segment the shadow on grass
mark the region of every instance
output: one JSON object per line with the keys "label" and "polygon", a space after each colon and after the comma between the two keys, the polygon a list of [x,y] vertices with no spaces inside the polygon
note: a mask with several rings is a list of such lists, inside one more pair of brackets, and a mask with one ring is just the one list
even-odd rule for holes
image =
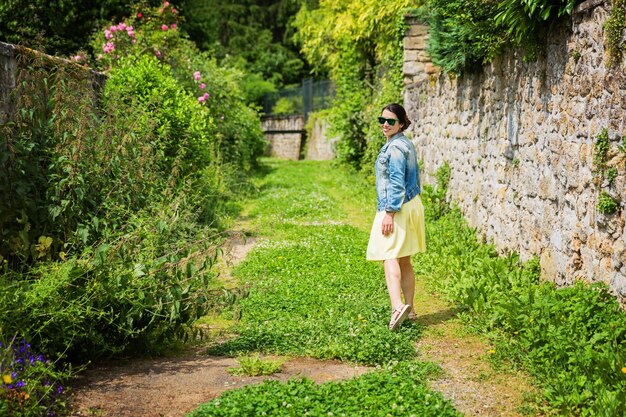
{"label": "shadow on grass", "polygon": [[438,311],[430,314],[418,315],[416,322],[423,326],[433,326],[457,318],[458,315],[463,309],[456,307]]}

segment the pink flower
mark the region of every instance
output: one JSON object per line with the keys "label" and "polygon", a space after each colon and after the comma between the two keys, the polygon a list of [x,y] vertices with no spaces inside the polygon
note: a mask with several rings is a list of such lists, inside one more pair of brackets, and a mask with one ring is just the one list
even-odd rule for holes
{"label": "pink flower", "polygon": [[107,39],[111,39],[113,36],[112,32],[108,29],[104,31],[105,38]]}
{"label": "pink flower", "polygon": [[134,38],[132,40],[133,45],[134,44],[138,41]]}
{"label": "pink flower", "polygon": [[197,81],[199,81],[201,79],[201,75],[200,71],[195,71],[193,74],[194,79]]}
{"label": "pink flower", "polygon": [[171,4],[167,1],[164,1],[163,3],[163,7],[167,7]]}
{"label": "pink flower", "polygon": [[204,98],[206,101],[209,97],[209,93],[204,93],[202,97],[204,97]]}
{"label": "pink flower", "polygon": [[202,103],[207,99],[203,96],[199,96],[201,97],[198,97],[198,101],[201,103]]}
{"label": "pink flower", "polygon": [[126,29],[126,24],[124,22],[120,22],[117,27],[118,27],[118,30],[122,31]]}
{"label": "pink flower", "polygon": [[84,58],[80,55],[74,55],[76,56],[72,56],[71,59],[73,61],[77,61],[77,62],[82,60]]}
{"label": "pink flower", "polygon": [[141,12],[138,12],[140,13],[136,13],[138,14],[136,15],[138,19],[141,19],[142,17],[143,16]]}
{"label": "pink flower", "polygon": [[171,30],[172,29],[176,29],[177,27],[178,26],[174,23],[170,25]]}
{"label": "pink flower", "polygon": [[109,53],[114,51],[115,50],[115,46],[112,42],[108,42],[105,44],[103,44],[103,52],[105,53]]}
{"label": "pink flower", "polygon": [[199,88],[203,90],[204,88],[205,90],[206,85],[205,83],[201,83],[200,85],[199,83]]}
{"label": "pink flower", "polygon": [[97,56],[97,60],[101,60],[103,57],[103,55],[102,54],[98,54]]}
{"label": "pink flower", "polygon": [[130,30],[132,31],[127,31],[127,35],[132,38],[136,37],[135,36],[135,35],[134,31]]}
{"label": "pink flower", "polygon": [[171,12],[174,14],[178,13],[177,12],[177,9],[174,8],[173,7]]}
{"label": "pink flower", "polygon": [[168,30],[168,26],[164,24],[161,26],[161,28],[163,31],[167,31]]}
{"label": "pink flower", "polygon": [[110,26],[109,30],[113,33],[117,31],[118,29],[116,25],[111,25],[113,26]]}
{"label": "pink flower", "polygon": [[157,58],[161,58],[161,52],[159,51],[155,51],[155,55]]}

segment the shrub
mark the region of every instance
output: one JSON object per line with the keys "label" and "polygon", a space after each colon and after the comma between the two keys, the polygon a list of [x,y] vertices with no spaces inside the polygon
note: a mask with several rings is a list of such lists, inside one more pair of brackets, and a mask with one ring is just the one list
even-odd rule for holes
{"label": "shrub", "polygon": [[[183,176],[193,173],[210,164],[217,154],[214,136],[214,123],[205,107],[189,93],[182,89],[172,75],[169,67],[163,65],[154,57],[146,55],[136,56],[131,55],[121,59],[115,68],[109,72],[109,77],[105,87],[105,99],[115,98],[125,100],[128,105],[139,105],[149,111],[156,125],[156,149],[163,154],[163,172],[170,172],[176,168],[180,169]],[[177,160],[181,162],[180,166],[174,167]]]}
{"label": "shrub", "polygon": [[[3,150],[0,169],[7,180],[0,183],[0,191],[9,197],[0,201],[0,230],[3,236],[0,246],[0,256],[9,260],[9,265],[16,270],[36,260],[59,259],[59,254],[81,249],[82,245],[99,238],[98,228],[107,223],[114,227],[117,220],[112,218],[104,209],[121,203],[129,210],[138,210],[150,202],[150,196],[168,181],[157,167],[158,154],[154,146],[154,125],[142,108],[118,106],[112,98],[96,108],[97,98],[88,72],[71,64],[52,64],[26,51],[20,57],[18,80],[22,89],[15,91],[17,111],[12,121],[0,126],[8,139],[2,143]],[[45,246],[38,243],[42,239],[48,242]]]}
{"label": "shrub", "polygon": [[285,97],[280,97],[277,101],[272,109],[271,114],[295,114],[295,105],[293,101]]}
{"label": "shrub", "polygon": [[68,355],[81,361],[128,351],[149,352],[158,353],[172,342],[190,335],[191,325],[202,313],[207,295],[205,291],[212,276],[208,269],[214,260],[216,238],[210,229],[199,227],[195,220],[197,215],[193,209],[194,193],[189,189],[177,195],[163,197],[166,202],[155,202],[155,206],[138,213],[126,213],[129,219],[119,226],[123,234],[107,228],[108,238],[61,262],[40,263],[26,274],[19,275],[7,270],[0,278],[0,327],[4,334],[22,334],[43,351],[56,356]]}
{"label": "shrub", "polygon": [[561,23],[565,17],[570,16],[574,7],[581,0],[533,0],[529,1],[509,0],[503,0],[498,6],[498,12],[495,17],[495,22],[503,28],[513,45],[523,47],[526,51],[526,58],[532,60],[536,59],[539,48],[545,41],[548,33],[555,25]]}

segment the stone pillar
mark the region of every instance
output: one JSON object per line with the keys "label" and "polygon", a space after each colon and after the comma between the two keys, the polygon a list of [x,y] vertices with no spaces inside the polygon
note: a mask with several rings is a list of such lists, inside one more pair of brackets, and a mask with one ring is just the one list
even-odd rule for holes
{"label": "stone pillar", "polygon": [[316,118],[313,122],[313,126],[309,136],[306,141],[306,154],[305,159],[310,160],[332,160],[336,156],[335,147],[339,137],[328,137],[329,125],[327,121],[321,118]]}
{"label": "stone pillar", "polygon": [[404,39],[404,62],[403,67],[404,83],[405,87],[416,84],[420,84],[427,80],[430,75],[438,73],[438,68],[434,66],[426,50],[428,34],[428,26],[423,23],[416,18],[411,16],[406,17],[409,29]]}

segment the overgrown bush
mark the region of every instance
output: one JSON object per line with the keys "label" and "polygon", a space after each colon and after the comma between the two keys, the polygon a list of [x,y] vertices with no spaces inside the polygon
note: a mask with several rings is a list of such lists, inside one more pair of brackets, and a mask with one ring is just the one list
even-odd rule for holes
{"label": "overgrown bush", "polygon": [[163,195],[163,201],[155,201],[155,206],[136,214],[127,212],[128,220],[120,225],[123,233],[107,228],[107,238],[62,262],[41,263],[20,276],[7,270],[1,277],[0,306],[0,328],[4,334],[21,334],[33,344],[54,357],[67,356],[81,361],[128,351],[159,353],[175,340],[188,336],[191,324],[202,314],[208,283],[212,276],[207,268],[213,261],[218,239],[210,229],[198,227],[193,210],[195,195],[190,189],[183,194]]}
{"label": "overgrown bush", "polygon": [[199,171],[216,159],[218,145],[214,127],[216,122],[211,118],[207,109],[190,93],[184,90],[172,75],[169,66],[162,65],[156,57],[146,55],[136,56],[130,55],[120,59],[116,66],[109,72],[105,90],[105,99],[125,100],[126,104],[140,106],[150,113],[151,120],[155,123],[155,139],[156,151],[160,153],[163,172],[170,172],[175,169],[180,170],[180,175],[185,176]]}
{"label": "overgrown bush", "polygon": [[[200,116],[195,111],[196,121],[191,125],[197,129],[199,123],[206,124],[207,129],[192,132],[191,145],[198,145],[188,150],[190,155],[211,153],[210,146],[214,147],[210,161],[214,171],[224,164],[230,175],[218,176],[226,180],[223,189],[229,189],[228,181],[236,174],[235,181],[241,181],[241,176],[255,166],[257,157],[263,153],[264,144],[259,115],[247,105],[247,93],[240,89],[250,80],[250,76],[235,68],[219,66],[214,58],[206,52],[201,52],[178,27],[179,13],[173,3],[165,2],[158,8],[150,8],[144,3],[138,3],[130,17],[107,27],[95,35],[92,41],[94,48],[101,48],[102,52],[95,63],[103,69],[114,69],[121,64],[129,67],[129,59],[139,56],[146,60],[146,55],[155,57],[163,64],[162,72],[169,73],[187,93],[195,96],[206,112]],[[206,139],[197,144],[198,132],[207,137],[211,145],[204,147]],[[152,84],[153,93],[158,94],[159,84]]]}
{"label": "overgrown bush", "polygon": [[551,29],[568,17],[579,0],[535,0],[531,1],[509,0],[500,1],[460,0],[451,1],[428,0],[423,8],[416,10],[417,15],[429,24],[429,35],[427,49],[434,63],[447,72],[458,74],[475,69],[491,61],[507,47],[521,47],[526,60],[536,60],[546,41],[546,36]]}
{"label": "overgrown bush", "polygon": [[501,26],[495,24],[493,17],[498,9],[498,3],[493,1],[471,0],[457,0],[453,1],[437,0],[429,0],[424,8],[419,10],[418,15],[429,24],[429,35],[427,43],[427,50],[433,62],[445,71],[458,74],[464,71],[472,69],[492,60],[501,50],[506,41]]}
{"label": "overgrown bush", "polygon": [[[1,191],[7,198],[0,200],[0,338],[23,337],[35,350],[61,362],[72,360],[80,363],[125,352],[160,353],[178,340],[197,336],[191,324],[205,311],[208,285],[213,275],[210,268],[222,242],[217,229],[226,207],[261,152],[262,136],[258,115],[245,105],[236,83],[240,73],[221,68],[201,54],[177,31],[175,20],[168,22],[167,30],[154,24],[160,19],[175,19],[174,7],[165,1],[159,10],[142,10],[151,23],[135,28],[117,23],[115,32],[122,37],[115,55],[101,60],[110,71],[104,87],[83,66],[83,58],[61,63],[21,48],[16,90],[12,99],[16,112],[0,128],[3,134],[0,150]],[[30,374],[23,382],[35,390],[46,382]],[[110,33],[101,35],[110,42],[115,37]]]}

